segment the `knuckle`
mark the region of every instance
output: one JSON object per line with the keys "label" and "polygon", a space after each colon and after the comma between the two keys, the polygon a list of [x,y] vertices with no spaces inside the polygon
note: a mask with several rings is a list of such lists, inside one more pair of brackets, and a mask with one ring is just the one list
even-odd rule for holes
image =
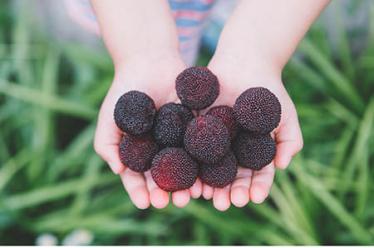
{"label": "knuckle", "polygon": [[304,145],[303,139],[301,138],[297,141],[296,148],[297,152],[299,152],[303,149]]}
{"label": "knuckle", "polygon": [[104,149],[103,147],[99,142],[95,141],[94,144],[94,151],[99,155],[100,155],[102,158],[104,153]]}

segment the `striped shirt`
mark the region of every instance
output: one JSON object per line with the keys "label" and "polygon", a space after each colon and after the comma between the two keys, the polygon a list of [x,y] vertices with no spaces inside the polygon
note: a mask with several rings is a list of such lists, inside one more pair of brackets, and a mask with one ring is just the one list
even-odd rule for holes
{"label": "striped shirt", "polygon": [[[170,7],[177,27],[180,45],[180,50],[182,57],[187,65],[191,65],[195,62],[197,55],[204,26],[212,8],[216,0],[169,0]],[[99,27],[95,15],[91,6],[89,0],[65,0],[65,4],[68,12],[72,19],[78,23],[84,28],[90,32],[100,35]]]}

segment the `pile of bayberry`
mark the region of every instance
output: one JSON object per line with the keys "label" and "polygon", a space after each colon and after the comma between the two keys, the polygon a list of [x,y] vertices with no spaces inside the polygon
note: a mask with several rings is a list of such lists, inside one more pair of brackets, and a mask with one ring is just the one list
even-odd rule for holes
{"label": "pile of bayberry", "polygon": [[115,123],[125,133],[120,144],[120,158],[124,165],[136,172],[144,172],[150,169],[153,179],[160,188],[170,192],[190,188],[198,177],[205,183],[213,187],[224,187],[229,184],[235,179],[238,165],[258,171],[270,163],[275,155],[276,145],[269,133],[279,124],[281,116],[281,106],[276,96],[266,88],[259,87],[246,89],[237,99],[233,107],[221,105],[210,109],[202,116],[198,112],[211,106],[219,95],[220,87],[217,77],[208,69],[204,67],[191,67],[179,74],[176,80],[176,92],[182,104],[168,103],[162,106],[157,110],[153,101],[147,94],[137,91],[130,91],[121,96],[116,104],[114,112]]}

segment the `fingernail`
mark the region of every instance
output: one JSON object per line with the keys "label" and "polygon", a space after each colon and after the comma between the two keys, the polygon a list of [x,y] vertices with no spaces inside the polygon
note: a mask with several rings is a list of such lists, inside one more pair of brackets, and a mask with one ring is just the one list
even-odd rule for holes
{"label": "fingernail", "polygon": [[265,196],[262,192],[256,191],[255,191],[252,196],[251,198],[252,202],[256,203],[254,204],[259,204],[263,202],[266,198],[266,194]]}
{"label": "fingernail", "polygon": [[249,194],[248,189],[246,189],[243,187],[238,187],[231,190],[231,200],[234,206],[239,207],[239,208],[243,207],[248,204],[249,200]]}
{"label": "fingernail", "polygon": [[285,157],[281,158],[279,163],[277,165],[278,168],[281,169],[286,169],[291,161],[292,158],[290,157]]}

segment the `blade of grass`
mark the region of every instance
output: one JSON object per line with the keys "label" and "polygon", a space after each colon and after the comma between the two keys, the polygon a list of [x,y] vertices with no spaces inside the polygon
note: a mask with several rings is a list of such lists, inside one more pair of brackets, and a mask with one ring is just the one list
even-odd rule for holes
{"label": "blade of grass", "polygon": [[102,83],[100,83],[97,85],[94,86],[92,90],[87,93],[86,96],[87,102],[93,105],[95,105],[102,101],[105,96],[105,95],[108,90],[110,85],[108,84],[110,83],[112,79],[110,78],[106,78],[108,79],[104,79]]}
{"label": "blade of grass", "polygon": [[353,80],[354,76],[355,70],[353,65],[355,64],[352,59],[350,46],[349,43],[347,32],[343,22],[342,9],[343,7],[341,2],[333,2],[332,4],[334,8],[334,18],[336,26],[336,31],[338,35],[338,49],[339,59],[341,60],[342,64],[342,68],[341,72],[344,73],[349,80]]}
{"label": "blade of grass", "polygon": [[358,182],[355,214],[359,218],[363,218],[365,208],[368,200],[370,183],[369,174],[369,153],[368,149],[370,141],[369,139],[370,135],[373,131],[374,127],[374,98],[372,98],[363,117],[362,122],[359,129],[357,138],[358,142],[357,147],[359,148],[354,151],[358,153],[354,156],[357,158],[358,168],[358,175],[357,182]]}
{"label": "blade of grass", "polygon": [[335,150],[335,155],[332,161],[332,166],[330,166],[336,170],[340,170],[343,164],[347,154],[349,154],[349,146],[352,140],[355,133],[355,130],[347,127],[341,135],[340,138],[337,143],[334,150]]}
{"label": "blade of grass", "polygon": [[89,125],[86,129],[82,130],[78,136],[74,139],[64,151],[63,153],[58,155],[55,160],[53,160],[49,169],[47,173],[47,177],[50,182],[54,181],[73,163],[77,163],[81,162],[86,158],[81,154],[87,154],[87,150],[92,150],[92,144],[94,133],[94,125]]}
{"label": "blade of grass", "polygon": [[193,239],[188,245],[205,245],[210,244],[209,235],[206,228],[201,224],[201,223],[198,222],[194,223],[193,234],[194,238]]}
{"label": "blade of grass", "polygon": [[41,216],[33,216],[29,219],[23,221],[27,222],[27,226],[32,229],[34,225],[48,226],[49,227],[60,226],[64,220],[69,219],[82,218],[86,216],[94,216],[98,214],[105,216],[116,217],[121,218],[125,215],[130,216],[135,216],[138,210],[132,203],[132,202],[123,197],[119,193],[118,189],[115,193],[115,191],[106,192],[105,194],[96,194],[92,193],[92,196],[89,200],[89,202],[96,202],[93,207],[88,208],[87,211],[83,212],[78,215],[70,209],[74,206],[69,205],[69,208],[65,208],[51,211]]}
{"label": "blade of grass", "polygon": [[[366,166],[364,164],[360,163],[362,158],[366,156],[362,153],[366,151],[364,150],[369,144],[369,139],[373,125],[374,111],[374,100],[371,100],[370,104],[366,109],[364,116],[359,126],[358,131],[351,155],[348,160],[345,171],[342,175],[342,183],[340,191],[340,197],[343,197],[348,189],[348,183],[352,181],[355,173],[358,168],[362,164],[361,169]],[[361,209],[364,206],[360,206]],[[365,168],[363,170],[367,171]]]}
{"label": "blade of grass", "polygon": [[[9,210],[18,210],[35,206],[58,199],[65,197],[72,194],[76,194],[76,188],[79,188],[82,183],[86,183],[79,179],[71,179],[71,180],[61,183],[53,185],[49,185],[41,188],[34,189],[30,191],[10,196],[2,202],[3,207]],[[113,183],[114,181],[118,181],[117,177],[115,177],[111,174],[102,175],[100,179],[90,183],[89,187],[96,187]]]}
{"label": "blade of grass", "polygon": [[16,23],[15,27],[14,32],[12,32],[13,38],[12,36],[12,41],[15,45],[12,48],[12,57],[17,58],[27,58],[25,59],[17,60],[13,60],[13,64],[14,68],[17,72],[19,78],[19,82],[24,85],[28,85],[28,86],[32,85],[35,80],[34,74],[32,72],[32,63],[29,63],[29,59],[31,58],[30,54],[31,34],[31,30],[26,23],[30,21],[29,5],[30,3],[24,1],[20,3],[20,12],[19,18],[16,19]]}
{"label": "blade of grass", "polygon": [[[48,109],[44,108],[42,109],[38,106],[34,106],[33,110],[34,114],[32,115],[35,123],[33,139],[33,149],[39,150],[43,153],[48,154],[49,149],[54,146],[54,140],[52,139],[54,131],[53,118],[53,113]],[[56,91],[57,86],[57,80],[59,61],[60,57],[59,52],[54,49],[49,49],[49,52],[45,61],[42,68],[41,91],[44,97],[48,97],[48,95],[54,95]],[[38,160],[34,160],[28,167],[27,166],[29,179],[32,181],[37,179],[42,173],[45,169],[46,164],[47,165],[45,156],[41,156]]]}
{"label": "blade of grass", "polygon": [[44,95],[40,92],[36,90],[15,84],[2,81],[0,81],[0,93],[5,95],[10,96],[29,103],[38,105],[54,111],[82,118],[91,120],[97,116],[97,110],[93,108],[82,103],[75,102],[56,96],[48,95]]}
{"label": "blade of grass", "polygon": [[0,192],[4,190],[5,187],[19,170],[23,168],[26,164],[29,161],[35,157],[35,154],[30,154],[30,152],[26,149],[24,150],[19,152],[14,156],[4,163],[0,169]]}
{"label": "blade of grass", "polygon": [[326,59],[320,52],[308,39],[304,39],[302,43],[299,46],[300,51],[306,55],[313,63],[329,80],[337,91],[345,98],[347,102],[349,102],[353,109],[359,113],[361,113],[364,106],[363,100],[362,100],[355,87],[350,83],[348,79],[343,76],[334,66],[331,62]]}
{"label": "blade of grass", "polygon": [[334,99],[330,99],[327,104],[326,107],[326,108],[330,113],[338,119],[348,124],[348,127],[353,129],[357,126],[359,119],[356,114],[348,109],[340,103]]}
{"label": "blade of grass", "polygon": [[80,188],[76,189],[77,193],[74,202],[71,204],[70,211],[72,215],[76,215],[81,213],[86,207],[90,205],[89,193],[90,193],[91,188],[89,187],[92,183],[94,181],[99,179],[100,169],[103,162],[102,161],[99,157],[95,154],[88,159],[88,164],[87,162],[85,173],[82,177],[82,181],[85,181],[85,183],[82,183]]}
{"label": "blade of grass", "polygon": [[288,65],[292,70],[296,72],[300,72],[302,71],[304,73],[298,73],[298,75],[302,78],[304,82],[309,84],[310,85],[314,88],[318,90],[322,93],[327,95],[327,93],[329,90],[323,78],[309,66],[306,65],[304,61],[303,61],[299,58],[295,56],[289,61]]}
{"label": "blade of grass", "polygon": [[[75,63],[85,63],[89,64],[98,69],[101,69],[108,70],[112,71],[112,63],[110,58],[108,54],[106,52],[105,54],[105,49],[104,49],[99,52],[98,52],[96,48],[94,52],[93,53],[93,49],[88,47],[85,47],[81,45],[71,43],[69,44],[64,44],[64,46],[62,46],[63,52],[69,57],[70,57],[72,62]],[[103,53],[102,51],[104,51],[104,55]]]}
{"label": "blade of grass", "polygon": [[356,238],[356,242],[363,244],[372,243],[372,236],[367,231],[344,207],[339,201],[338,199],[334,197],[331,193],[327,191],[323,184],[319,180],[308,174],[304,172],[301,165],[302,163],[299,156],[298,159],[298,166],[293,166],[294,171],[302,183],[312,192],[316,199],[317,199],[337,218],[341,224],[345,226],[352,234]]}
{"label": "blade of grass", "polygon": [[366,54],[372,52],[370,51],[374,51],[374,5],[371,1],[369,19],[368,38],[368,40],[367,42],[368,46],[366,50],[363,54]]}
{"label": "blade of grass", "polygon": [[329,41],[326,37],[328,34],[325,23],[323,23],[323,21],[319,19],[316,20],[316,21],[308,32],[308,36],[311,40],[320,50],[326,57],[326,58],[331,59],[332,57],[332,50]]}
{"label": "blade of grass", "polygon": [[294,210],[285,197],[282,191],[274,184],[271,191],[271,197],[280,211],[281,217],[285,226],[287,226],[289,231],[292,238],[296,240],[298,244],[304,244],[310,245],[318,243],[314,238],[304,231],[303,227],[299,224],[298,218],[295,214]]}
{"label": "blade of grass", "polygon": [[284,193],[286,199],[294,212],[296,216],[297,220],[302,227],[302,228],[311,238],[317,242],[316,238],[316,234],[312,225],[312,222],[306,211],[307,209],[300,204],[296,196],[296,193],[294,189],[291,185],[290,178],[289,180],[288,174],[284,173],[278,173],[278,181],[282,190]]}
{"label": "blade of grass", "polygon": [[279,218],[279,213],[272,207],[267,204],[257,205],[253,204],[249,204],[248,207],[255,212],[260,215],[264,218],[269,222],[270,222],[274,225],[276,225],[281,228],[284,228],[284,224],[281,218]]}
{"label": "blade of grass", "polygon": [[58,219],[59,222],[42,222],[34,226],[35,230],[42,232],[48,231],[49,232],[66,233],[70,230],[76,229],[78,228],[87,229],[101,235],[121,235],[130,234],[145,235],[158,236],[166,233],[166,226],[160,223],[150,223],[152,222],[144,223],[138,222],[132,218],[120,219],[113,217],[96,213],[95,215],[80,218],[66,219],[64,221],[64,225],[61,225],[61,221],[64,219]]}
{"label": "blade of grass", "polygon": [[[248,242],[253,242],[258,241],[262,243],[273,243],[274,241],[279,242],[279,240],[283,240],[280,244],[286,243],[284,244],[290,243],[284,239],[282,235],[278,235],[275,231],[271,231],[270,229],[263,228],[259,228],[255,223],[251,223],[249,219],[247,223],[244,223],[227,218],[219,217],[211,211],[194,202],[192,202],[183,210],[190,214],[202,222],[210,226],[211,228],[216,229],[244,240]],[[256,236],[248,237],[248,233],[256,233]],[[274,236],[276,236],[278,240],[273,240]],[[247,244],[253,244],[249,243]]]}

